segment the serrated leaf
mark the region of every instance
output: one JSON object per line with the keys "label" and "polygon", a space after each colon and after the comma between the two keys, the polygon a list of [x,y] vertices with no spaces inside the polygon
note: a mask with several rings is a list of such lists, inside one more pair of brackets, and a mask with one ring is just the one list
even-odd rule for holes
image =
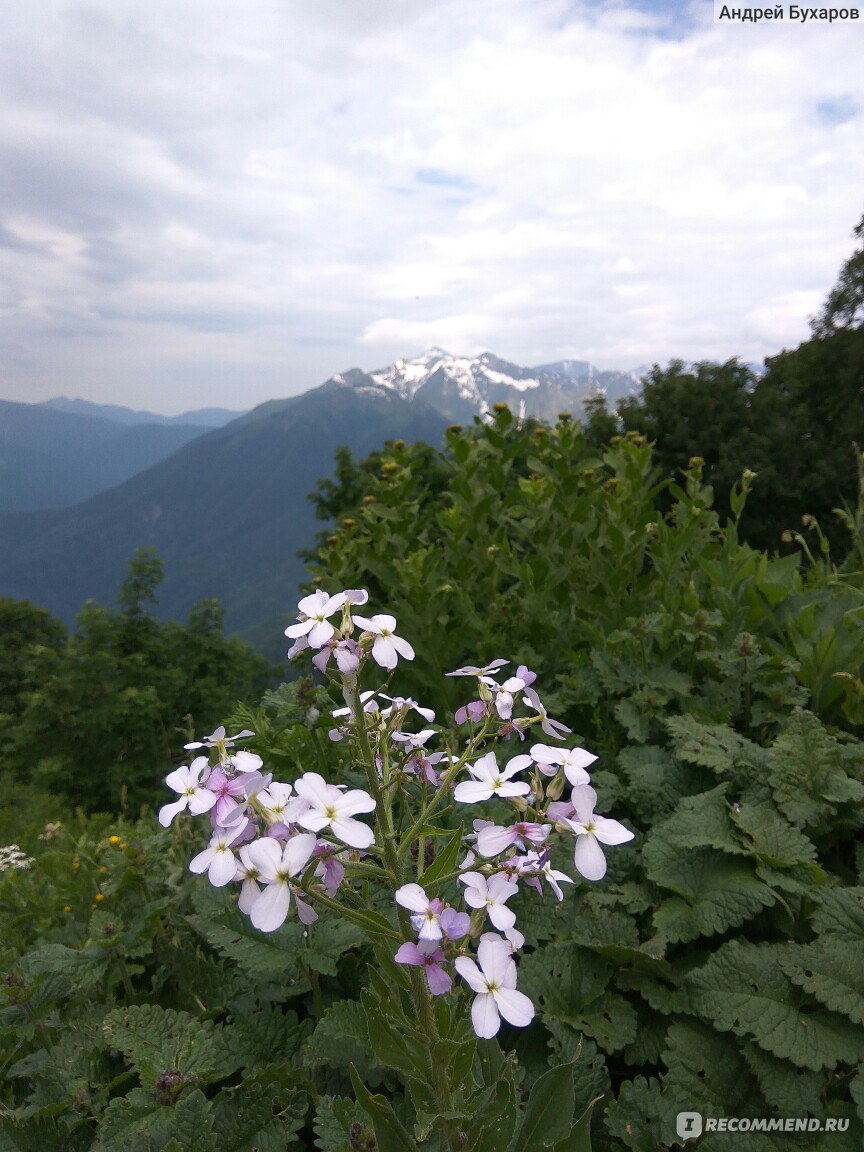
{"label": "serrated leaf", "polygon": [[820,1097],[827,1086],[828,1078],[826,1074],[796,1067],[787,1060],[778,1058],[752,1042],[745,1042],[742,1046],[743,1055],[749,1067],[755,1076],[762,1094],[770,1106],[783,1116],[793,1116],[800,1112],[819,1116],[824,1110]]}
{"label": "serrated leaf", "polygon": [[802,709],[796,709],[789,718],[787,725],[769,752],[769,781],[777,806],[792,823],[803,827],[814,824],[827,815],[835,814],[840,804],[864,799],[864,785],[847,774],[843,748],[814,715]]}
{"label": "serrated leaf", "polygon": [[864,1032],[840,1016],[822,1009],[814,1011],[805,1010],[805,996],[780,969],[786,948],[782,946],[746,944],[733,940],[724,945],[700,968],[689,973],[685,980],[693,1007],[702,1017],[723,1031],[732,1031],[743,1037],[751,1037],[763,1048],[800,1066],[814,1070],[834,1067],[838,1062],[855,1063],[864,1053]]}
{"label": "serrated leaf", "polygon": [[732,777],[742,768],[759,770],[764,767],[767,758],[765,750],[758,745],[740,735],[727,725],[705,725],[689,714],[667,718],[666,725],[672,739],[675,754],[683,761],[710,769],[717,775],[724,778]]}
{"label": "serrated leaf", "polygon": [[817,907],[813,913],[812,922],[814,930],[818,933],[835,935],[857,943],[860,947],[864,947],[864,887],[849,887],[824,890],[817,894]]}
{"label": "serrated leaf", "polygon": [[355,1101],[346,1098],[323,1096],[317,1106],[313,1126],[316,1135],[315,1144],[320,1152],[353,1152],[353,1146],[350,1137],[351,1124],[357,1123],[367,1127],[368,1117],[360,1105]]}
{"label": "serrated leaf", "polygon": [[297,1142],[296,1134],[303,1124],[309,1100],[304,1093],[291,1085],[292,1079],[298,1079],[298,1072],[285,1064],[273,1064],[258,1073],[245,1079],[230,1096],[227,1092],[219,1093],[213,1104],[214,1126],[219,1135],[218,1152],[281,1152]]}
{"label": "serrated leaf", "polygon": [[826,935],[807,945],[791,945],[785,951],[781,963],[783,970],[790,979],[832,1010],[843,1014],[856,1023],[864,1025],[864,969],[860,944]]}
{"label": "serrated leaf", "polygon": [[607,991],[612,969],[600,958],[577,946],[560,943],[536,951],[522,961],[520,969],[520,986],[542,1012],[544,1020],[558,1019],[595,1038],[605,1047],[615,1050],[623,1047],[634,1038],[636,1026],[636,1012],[626,1000]]}
{"label": "serrated leaf", "polygon": [[158,1076],[165,1071],[178,1070],[187,1078],[194,1076],[199,1083],[207,1084],[226,1077],[239,1068],[244,1059],[231,1046],[223,1028],[208,1020],[199,1020],[187,1013],[145,1004],[115,1009],[106,1016],[103,1025],[103,1033],[108,1044],[124,1053],[138,1071],[143,1086],[152,1089]]}
{"label": "serrated leaf", "polygon": [[703,1113],[749,1115],[759,1110],[761,1104],[755,1082],[747,1067],[734,1036],[717,1031],[697,1020],[675,1020],[669,1025],[666,1046],[661,1059],[668,1069],[663,1078],[664,1089],[679,1098],[693,1101]]}
{"label": "serrated leaf", "polygon": [[677,804],[673,813],[652,830],[652,837],[683,848],[710,847],[732,855],[743,855],[745,850],[735,836],[731,819],[731,807],[726,799],[727,783],[722,783],[713,789],[699,794],[685,797]]}
{"label": "serrated leaf", "polygon": [[757,876],[752,861],[739,857],[734,857],[710,848],[683,849],[664,840],[656,828],[643,849],[647,874],[655,883],[676,893],[676,897],[665,899],[655,913],[654,924],[658,935],[670,941],[688,941],[739,926],[775,902],[776,897],[769,887]]}
{"label": "serrated leaf", "polygon": [[743,835],[745,844],[753,854],[775,868],[786,868],[802,864],[810,864],[816,860],[816,849],[807,836],[782,816],[773,805],[767,802],[749,803],[745,801],[732,813],[732,819]]}

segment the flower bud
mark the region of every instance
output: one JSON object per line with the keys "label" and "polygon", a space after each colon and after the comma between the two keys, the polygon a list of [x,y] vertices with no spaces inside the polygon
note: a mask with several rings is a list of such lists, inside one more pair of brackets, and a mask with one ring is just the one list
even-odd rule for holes
{"label": "flower bud", "polygon": [[559,769],[556,775],[547,786],[546,791],[547,799],[554,801],[558,800],[563,793],[566,785],[566,779],[563,769]]}
{"label": "flower bud", "polygon": [[528,808],[528,801],[526,797],[518,796],[509,798],[513,807],[519,812],[524,814]]}

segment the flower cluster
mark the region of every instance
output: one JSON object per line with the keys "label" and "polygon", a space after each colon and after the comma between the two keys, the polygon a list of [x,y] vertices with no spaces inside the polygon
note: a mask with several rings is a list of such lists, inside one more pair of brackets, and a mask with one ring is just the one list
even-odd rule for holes
{"label": "flower cluster", "polygon": [[[306,772],[292,784],[274,781],[271,774],[263,774],[261,757],[247,751],[229,752],[237,738],[254,735],[247,731],[226,739],[224,727],[202,740],[185,746],[190,750],[205,747],[215,751],[216,763],[202,755],[168,775],[166,782],[181,798],[160,808],[159,822],[167,828],[177,814],[187,808],[194,815],[209,814],[212,832],[209,845],[189,863],[191,872],[205,873],[216,888],[235,882],[241,883],[238,906],[262,932],[278,930],[288,916],[293,891],[300,921],[310,924],[318,915],[303,897],[302,888],[293,883],[307,867],[323,882],[324,891],[334,896],[344,878],[344,866],[340,858],[347,850],[367,848],[375,837],[370,827],[354,817],[372,810],[376,803],[366,792],[327,784],[318,773]],[[339,844],[317,835],[327,829]]]}
{"label": "flower cluster", "polygon": [[[388,673],[415,654],[390,615],[356,616],[353,610],[368,603],[367,592],[354,589],[331,595],[321,590],[300,600],[297,622],[286,628],[293,656],[311,649],[314,667],[325,673],[333,658],[346,707],[333,710],[332,741],[350,740],[352,753],[365,770],[368,790],[331,783],[309,770],[290,783],[274,780],[257,754],[234,747],[249,731],[227,737],[224,728],[186,747],[195,757],[166,778],[179,799],[162,807],[159,818],[166,828],[181,811],[210,817],[211,843],[190,862],[192,872],[206,873],[214,886],[240,883],[238,906],[262,932],[274,931],[286,921],[293,898],[303,924],[317,919],[315,904],[356,916],[357,880],[377,879],[397,909],[402,940],[395,952],[396,962],[421,970],[432,997],[452,992],[456,972],[474,995],[470,1016],[477,1036],[494,1037],[502,1020],[523,1027],[535,1016],[532,1001],[517,989],[516,954],[525,944],[510,903],[522,887],[544,894],[544,883],[559,902],[574,877],[552,866],[553,845],[568,843],[576,873],[587,881],[601,880],[607,870],[603,847],[622,844],[634,837],[621,823],[595,813],[597,798],[587,770],[597,758],[584,749],[536,743],[499,763],[499,752],[514,735],[523,747],[533,725],[558,742],[571,730],[550,717],[535,689],[536,674],[523,665],[501,680],[507,660],[460,668],[449,675],[476,678],[477,698],[455,712],[455,722],[471,729],[464,748],[457,754],[434,724],[436,714],[410,698],[386,694],[386,684],[360,692],[363,670],[374,665]],[[447,876],[437,869],[434,886],[422,883],[430,861],[418,845],[442,809],[489,803],[496,820],[478,816],[462,839],[468,852]],[[352,890],[347,904],[336,899],[345,881]],[[406,876],[412,858],[417,860],[416,879]],[[375,812],[375,827],[359,818]]]}
{"label": "flower cluster", "polygon": [[11,844],[4,846],[0,846],[0,872],[28,870],[35,862],[33,858],[26,855],[17,844]]}

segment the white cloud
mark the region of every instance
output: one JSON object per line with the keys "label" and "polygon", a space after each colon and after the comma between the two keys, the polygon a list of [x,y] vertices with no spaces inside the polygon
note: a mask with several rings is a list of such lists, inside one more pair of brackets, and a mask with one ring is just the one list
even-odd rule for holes
{"label": "white cloud", "polygon": [[264,0],[138,4],[128,0],[47,0],[42,6],[10,5],[0,17],[0,283],[0,346],[5,352],[5,396],[39,398],[63,390],[166,409],[235,401],[238,387],[249,402],[307,387],[353,363],[371,367],[434,343],[463,352],[488,348],[525,365],[570,355],[620,367],[668,357],[756,359],[807,337],[807,320],[831,285],[862,209],[864,102],[860,29],[846,26],[717,26],[703,5],[633,6],[541,0],[405,0],[397,4],[357,4],[355,0]]}

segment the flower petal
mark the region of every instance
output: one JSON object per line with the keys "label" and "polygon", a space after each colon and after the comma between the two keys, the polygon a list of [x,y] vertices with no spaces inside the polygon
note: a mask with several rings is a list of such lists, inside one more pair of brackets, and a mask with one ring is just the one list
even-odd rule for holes
{"label": "flower petal", "polygon": [[528,1025],[535,1016],[535,1008],[529,997],[515,989],[499,988],[493,995],[499,1012],[504,1019],[513,1026],[524,1027]]}
{"label": "flower petal", "polygon": [[493,1038],[497,1033],[500,1026],[500,1018],[494,995],[487,993],[483,993],[476,996],[471,1009],[472,1022],[476,1035],[480,1038]]}
{"label": "flower petal", "polygon": [[286,882],[276,882],[268,885],[253,904],[250,915],[251,923],[261,931],[270,932],[277,930],[284,922],[288,914],[290,903],[290,890]]}
{"label": "flower petal", "polygon": [[583,877],[590,881],[600,880],[605,875],[607,867],[605,856],[596,839],[591,833],[577,837],[574,853],[574,863],[576,868]]}

